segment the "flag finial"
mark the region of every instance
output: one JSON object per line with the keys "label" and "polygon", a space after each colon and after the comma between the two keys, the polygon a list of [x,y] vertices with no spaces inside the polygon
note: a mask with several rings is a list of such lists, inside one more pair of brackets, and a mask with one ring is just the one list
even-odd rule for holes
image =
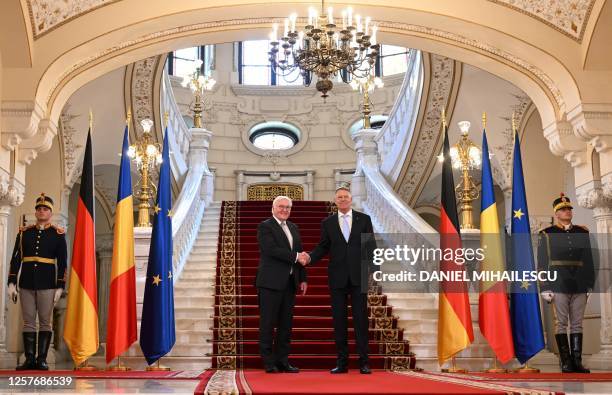
{"label": "flag finial", "polygon": [[482,115],[482,125],[483,129],[486,129],[486,112],[483,112]]}
{"label": "flag finial", "polygon": [[516,122],[515,113],[513,110],[512,117],[512,129],[513,133],[516,133],[517,129],[516,128]]}
{"label": "flag finial", "polygon": [[445,112],[445,108],[443,107],[441,112],[442,116],[441,115],[442,119],[442,124],[444,130],[446,127],[446,121]]}
{"label": "flag finial", "polygon": [[89,128],[91,131],[93,124],[93,113],[91,108],[89,108]]}

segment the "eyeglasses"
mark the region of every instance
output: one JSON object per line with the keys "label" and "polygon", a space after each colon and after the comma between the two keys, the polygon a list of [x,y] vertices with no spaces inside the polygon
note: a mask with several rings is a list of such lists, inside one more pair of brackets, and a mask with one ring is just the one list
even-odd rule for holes
{"label": "eyeglasses", "polygon": [[293,207],[291,206],[289,206],[279,205],[276,207],[282,210],[289,210]]}

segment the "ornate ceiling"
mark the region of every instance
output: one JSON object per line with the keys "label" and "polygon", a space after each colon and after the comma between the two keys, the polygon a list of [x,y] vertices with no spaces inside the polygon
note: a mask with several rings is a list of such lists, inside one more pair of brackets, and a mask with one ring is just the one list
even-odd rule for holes
{"label": "ornate ceiling", "polygon": [[[581,42],[595,0],[486,0],[494,3],[510,8],[536,19],[550,26],[556,30],[577,41]],[[27,0],[29,12],[35,39],[40,37],[67,22],[96,9],[116,2],[121,0]]]}
{"label": "ornate ceiling", "polygon": [[43,35],[69,21],[95,9],[121,0],[27,0],[29,12],[35,39]]}
{"label": "ornate ceiling", "polygon": [[580,42],[582,41],[584,31],[594,4],[596,0],[487,0],[494,3],[508,7],[532,17],[552,27],[556,30]]}

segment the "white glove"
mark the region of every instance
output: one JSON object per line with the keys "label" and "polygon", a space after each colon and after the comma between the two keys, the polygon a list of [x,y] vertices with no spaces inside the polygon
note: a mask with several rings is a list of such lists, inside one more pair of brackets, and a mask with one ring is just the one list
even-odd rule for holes
{"label": "white glove", "polygon": [[553,300],[554,296],[554,293],[551,291],[542,291],[541,294],[542,299],[549,303]]}
{"label": "white glove", "polygon": [[62,287],[55,290],[55,292],[53,302],[55,305],[58,302],[62,295],[63,291]]}
{"label": "white glove", "polygon": [[12,300],[15,304],[17,300],[18,292],[15,285],[15,284],[10,283],[8,287],[8,295],[11,300]]}

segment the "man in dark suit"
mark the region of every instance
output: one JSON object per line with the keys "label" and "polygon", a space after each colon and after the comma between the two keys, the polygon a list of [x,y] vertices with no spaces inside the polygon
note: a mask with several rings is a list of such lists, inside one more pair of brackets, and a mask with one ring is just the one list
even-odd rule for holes
{"label": "man in dark suit", "polygon": [[[321,222],[321,238],[319,243],[310,254],[310,263],[315,263],[329,252],[330,258],[328,269],[328,282],[330,290],[335,341],[337,352],[337,366],[331,370],[331,374],[348,373],[348,312],[347,297],[351,297],[353,319],[357,349],[359,354],[360,374],[371,374],[368,362],[368,326],[367,293],[368,269],[372,261],[372,256],[375,244],[370,216],[352,209],[352,198],[349,188],[341,187],[336,190],[335,197],[338,213],[330,216]],[[362,234],[367,234],[366,241],[362,244]]]}
{"label": "man in dark suit", "polygon": [[[298,228],[294,223],[288,221],[292,204],[291,199],[285,196],[279,196],[273,200],[272,217],[261,222],[258,226],[257,235],[260,252],[260,259],[256,279],[260,314],[259,337],[260,354],[263,360],[266,373],[286,372],[291,373],[298,373],[299,369],[290,365],[288,358],[290,350],[290,344],[295,296],[298,289],[305,295],[307,289],[306,272],[298,260],[303,261],[307,254],[302,252],[302,245]],[[272,339],[275,323],[277,328],[276,339]],[[273,342],[276,347],[273,351]]]}

